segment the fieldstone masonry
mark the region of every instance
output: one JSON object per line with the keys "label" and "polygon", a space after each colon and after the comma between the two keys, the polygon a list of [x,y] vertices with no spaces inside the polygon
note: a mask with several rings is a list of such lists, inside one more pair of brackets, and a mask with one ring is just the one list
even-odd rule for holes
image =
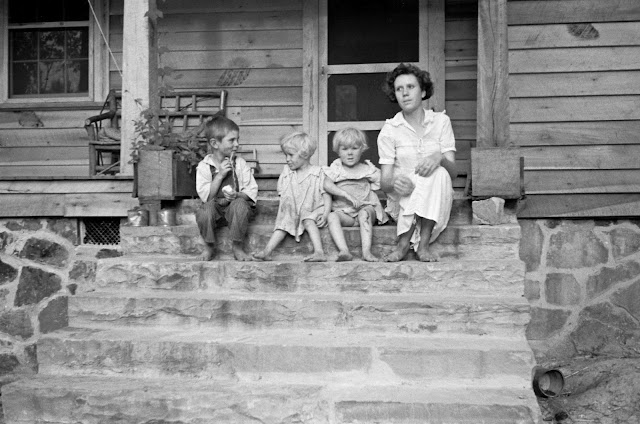
{"label": "fieldstone masonry", "polygon": [[[36,343],[40,336],[67,325],[67,296],[90,289],[95,276],[97,257],[102,255],[100,247],[78,246],[77,221],[72,219],[0,219],[0,302],[2,306],[0,313],[0,385],[14,380],[20,375],[37,372],[37,352]],[[110,250],[108,255],[113,257],[114,251]]]}
{"label": "fieldstone masonry", "polygon": [[564,358],[576,355],[640,356],[640,220],[519,220],[522,231],[520,257],[526,264],[525,295],[532,306],[531,322],[527,331],[527,336],[538,360]]}

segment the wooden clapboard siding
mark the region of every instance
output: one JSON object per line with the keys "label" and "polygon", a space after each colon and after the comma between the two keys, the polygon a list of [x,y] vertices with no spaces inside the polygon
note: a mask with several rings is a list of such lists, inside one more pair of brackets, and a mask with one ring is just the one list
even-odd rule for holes
{"label": "wooden clapboard siding", "polygon": [[[640,57],[640,2],[633,0],[613,0],[606,2],[591,0],[509,1],[508,6],[509,64],[510,128],[511,142],[519,146],[525,163],[525,191],[528,197],[520,217],[566,216],[579,217],[592,216],[625,216],[638,214],[638,198],[628,201],[620,200],[640,191]],[[604,202],[614,202],[610,207]]]}
{"label": "wooden clapboard siding", "polygon": [[456,142],[456,160],[460,177],[454,181],[454,186],[460,188],[465,186],[465,177],[470,171],[470,149],[476,145],[476,105],[477,91],[476,87],[477,67],[477,0],[445,0],[445,108],[448,115],[451,119]]}
{"label": "wooden clapboard siding", "polygon": [[512,141],[520,146],[571,145],[593,145],[602,144],[605,139],[607,144],[629,144],[640,143],[640,121],[591,121],[589,122],[556,122],[511,124],[510,131]]}
{"label": "wooden clapboard siding", "polygon": [[636,0],[539,0],[535,1],[508,1],[508,17],[510,25],[521,25],[547,23],[566,23],[636,21],[640,21],[640,3]]}

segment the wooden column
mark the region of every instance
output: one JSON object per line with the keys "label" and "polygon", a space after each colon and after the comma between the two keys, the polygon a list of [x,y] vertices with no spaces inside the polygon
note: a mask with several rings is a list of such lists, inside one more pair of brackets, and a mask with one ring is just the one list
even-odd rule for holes
{"label": "wooden column", "polygon": [[477,147],[509,147],[509,121],[508,73],[507,0],[478,0],[478,53],[477,76]]}
{"label": "wooden column", "polygon": [[445,109],[445,4],[445,0],[427,0],[427,8],[421,7],[420,10],[423,15],[420,20],[420,31],[426,32],[428,40],[427,45],[421,50],[421,56],[426,56],[427,65],[422,67],[430,73],[434,86],[434,92],[432,96],[426,103],[428,108],[432,108],[439,113]]}
{"label": "wooden column", "polygon": [[[320,140],[319,127],[319,64],[319,2],[316,0],[303,0],[303,130],[315,140]],[[319,164],[323,153],[326,157],[326,147],[318,145],[318,149],[314,155],[312,163]]]}
{"label": "wooden column", "polygon": [[122,68],[123,72],[122,95],[122,116],[121,123],[122,135],[120,172],[124,175],[133,175],[133,165],[129,164],[131,147],[135,139],[134,121],[140,117],[140,112],[145,109],[158,107],[159,98],[158,93],[158,75],[157,43],[156,24],[147,16],[151,10],[151,15],[155,15],[156,5],[156,0],[124,0],[123,51]]}

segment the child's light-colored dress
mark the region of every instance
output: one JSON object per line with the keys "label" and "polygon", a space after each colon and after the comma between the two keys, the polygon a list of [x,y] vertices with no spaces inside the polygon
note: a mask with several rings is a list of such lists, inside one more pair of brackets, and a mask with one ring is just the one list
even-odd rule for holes
{"label": "child's light-colored dress", "polygon": [[364,166],[359,166],[356,172],[350,169],[344,167],[340,159],[335,159],[330,166],[322,168],[328,178],[329,178],[339,187],[362,202],[362,207],[358,209],[354,208],[350,202],[344,198],[339,196],[334,196],[332,203],[332,210],[342,212],[355,219],[357,224],[357,216],[360,209],[367,205],[373,206],[375,210],[377,222],[381,224],[387,222],[388,218],[383,208],[377,195],[374,190],[380,190],[381,171],[368,160],[365,160]]}
{"label": "child's light-colored dress", "polygon": [[304,232],[303,220],[308,219],[316,220],[324,211],[324,204],[323,195],[325,191],[323,187],[325,175],[321,167],[312,165],[305,176],[300,179],[298,172],[291,170],[286,164],[277,183],[277,190],[280,197],[279,207],[275,224],[275,229],[284,231],[295,237],[296,241],[300,241],[300,237]]}
{"label": "child's light-colored dress", "polygon": [[420,239],[420,222],[415,220],[416,215],[436,222],[429,242],[433,242],[446,227],[448,223],[453,201],[453,191],[451,178],[445,168],[440,165],[429,177],[420,177],[415,172],[415,168],[423,158],[437,152],[443,153],[455,150],[455,141],[449,117],[443,112],[435,112],[425,109],[423,126],[426,128],[423,134],[418,134],[405,119],[401,111],[395,117],[386,121],[378,136],[379,164],[394,164],[394,176],[407,175],[416,187],[409,196],[401,196],[394,192],[389,193],[386,210],[397,223],[397,234],[400,235],[408,231],[413,223],[417,223],[411,242],[416,250]]}

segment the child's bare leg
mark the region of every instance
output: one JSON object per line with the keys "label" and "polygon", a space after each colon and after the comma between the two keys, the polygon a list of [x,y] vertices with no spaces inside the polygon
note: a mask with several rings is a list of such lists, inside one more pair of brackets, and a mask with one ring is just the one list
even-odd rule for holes
{"label": "child's bare leg", "polygon": [[438,256],[430,252],[429,247],[429,243],[433,229],[435,225],[435,221],[423,218],[417,218],[421,219],[420,240],[416,254],[418,259],[423,262],[434,262],[438,261]]}
{"label": "child's bare leg", "polygon": [[267,244],[264,249],[253,254],[253,258],[257,260],[264,260],[268,261],[271,260],[271,254],[274,249],[280,244],[285,237],[287,233],[283,230],[276,229],[272,234]]}
{"label": "child's bare leg", "polygon": [[303,225],[305,229],[308,233],[310,237],[313,247],[314,251],[312,255],[304,258],[305,262],[326,262],[326,257],[323,250],[320,233],[315,221],[311,219],[303,219]]}
{"label": "child's bare leg", "polygon": [[205,243],[205,246],[203,251],[197,258],[198,260],[203,261],[208,261],[212,260],[215,256],[216,251],[215,248],[215,244],[213,243]]}
{"label": "child's bare leg", "polygon": [[328,218],[328,225],[331,236],[339,251],[337,260],[338,262],[345,261],[350,261],[354,258],[349,251],[347,245],[342,227],[345,226],[353,226],[354,222],[353,218],[341,212],[331,212]]}
{"label": "child's bare leg", "polygon": [[415,229],[415,223],[408,231],[402,234],[398,238],[398,244],[396,248],[388,255],[383,258],[385,262],[397,262],[403,260],[407,254],[410,248],[410,243],[411,237]]}
{"label": "child's bare leg", "polygon": [[367,206],[359,211],[358,216],[358,222],[360,227],[360,231],[362,248],[362,256],[365,261],[372,262],[376,262],[380,260],[371,253],[372,240],[373,236],[373,220],[375,216],[375,209],[371,206]]}

